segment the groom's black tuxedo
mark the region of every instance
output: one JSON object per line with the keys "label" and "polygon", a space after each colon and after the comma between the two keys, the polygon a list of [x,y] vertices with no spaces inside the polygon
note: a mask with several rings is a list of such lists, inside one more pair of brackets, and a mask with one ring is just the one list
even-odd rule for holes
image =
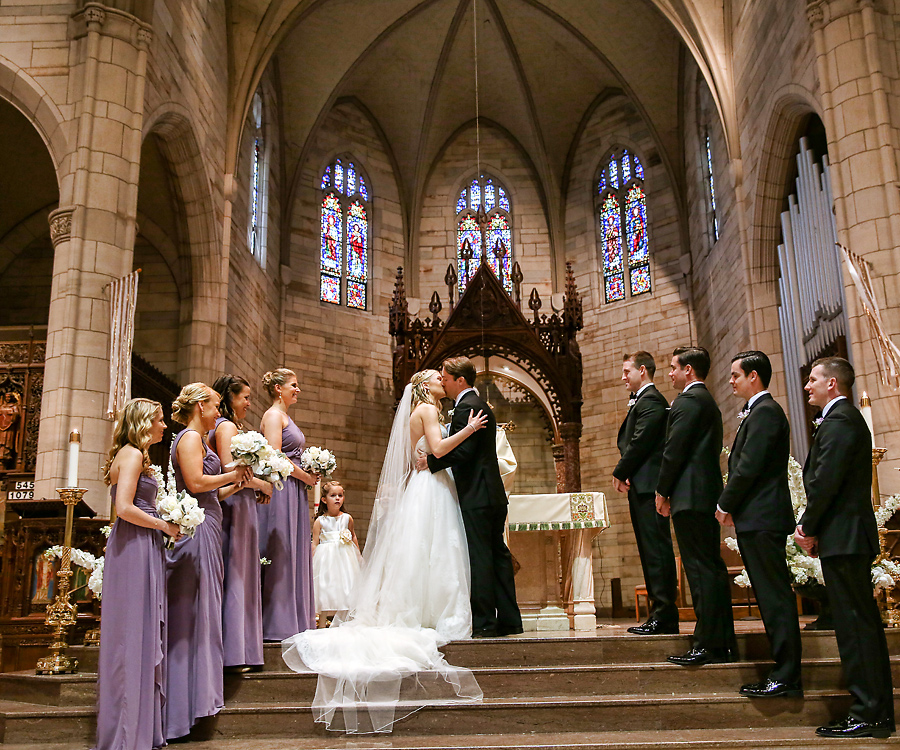
{"label": "groom's black tuxedo", "polygon": [[679,617],[677,606],[677,572],[669,520],[656,512],[655,493],[665,441],[668,403],[652,383],[641,391],[630,408],[619,430],[617,444],[621,457],[612,475],[621,481],[629,481],[628,499],[630,515],[637,544],[646,588],[651,602],[650,619],[659,621],[666,626],[677,626]]}
{"label": "groom's black tuxedo", "polygon": [[472,390],[464,394],[454,409],[449,431],[454,434],[466,426],[470,414],[483,411],[488,419],[487,424],[442,458],[427,456],[429,469],[432,473],[452,467],[467,537],[471,571],[471,598],[474,633],[479,634],[521,632],[522,622],[516,599],[512,557],[503,539],[507,508],[507,498],[502,482],[496,451],[496,418],[487,403]]}
{"label": "groom's black tuxedo", "polygon": [[737,431],[728,463],[728,482],[718,502],[719,507],[733,518],[740,552],[754,591],[776,665],[768,678],[785,683],[800,683],[801,642],[796,601],[785,556],[785,540],[795,526],[788,481],[788,465],[790,449],[790,426],[782,408],[769,393],[764,393],[755,400]]}

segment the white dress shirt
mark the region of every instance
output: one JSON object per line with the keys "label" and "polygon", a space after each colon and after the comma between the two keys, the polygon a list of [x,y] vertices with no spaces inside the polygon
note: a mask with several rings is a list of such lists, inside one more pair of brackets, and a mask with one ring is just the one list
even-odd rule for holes
{"label": "white dress shirt", "polygon": [[473,387],[469,387],[459,393],[456,398],[454,403],[454,407],[457,405],[465,394],[471,391],[475,391],[477,395],[477,390]]}
{"label": "white dress shirt", "polygon": [[822,411],[822,417],[824,418],[829,412],[836,403],[841,400],[848,398],[843,395],[839,395],[833,399],[828,402],[824,407]]}

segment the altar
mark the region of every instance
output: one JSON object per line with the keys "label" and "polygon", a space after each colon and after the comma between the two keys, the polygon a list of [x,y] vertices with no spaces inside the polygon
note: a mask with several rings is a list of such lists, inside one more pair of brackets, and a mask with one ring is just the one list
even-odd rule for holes
{"label": "altar", "polygon": [[593,567],[592,541],[597,535],[609,526],[605,494],[600,492],[572,492],[548,494],[514,494],[509,497],[508,527],[510,548],[519,566],[516,578],[517,595],[525,630],[562,630],[572,628],[581,631],[593,631],[596,627],[596,612]]}

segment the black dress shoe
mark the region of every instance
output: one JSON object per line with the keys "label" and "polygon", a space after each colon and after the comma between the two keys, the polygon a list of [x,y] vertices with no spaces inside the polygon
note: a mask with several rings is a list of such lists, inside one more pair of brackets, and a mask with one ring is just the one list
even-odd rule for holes
{"label": "black dress shoe", "polygon": [[895,730],[895,725],[893,721],[887,720],[871,723],[865,722],[849,715],[844,719],[825,726],[818,727],[815,732],[817,736],[839,738],[865,737],[882,738],[888,738]]}
{"label": "black dress shoe", "polygon": [[497,630],[493,629],[477,629],[473,631],[472,637],[473,639],[484,638],[493,638],[498,636]]}
{"label": "black dress shoe", "polygon": [[800,683],[787,683],[770,679],[755,683],[744,684],[740,689],[740,694],[747,697],[760,698],[783,697],[803,697],[803,690]]}
{"label": "black dress shoe", "polygon": [[496,636],[502,637],[512,635],[522,634],[524,632],[523,627],[519,626],[505,627],[498,625],[496,632]]}
{"label": "black dress shoe", "polygon": [[683,655],[668,656],[667,660],[672,663],[682,666],[700,666],[712,663],[728,663],[734,661],[728,648],[711,649],[699,648],[692,648]]}
{"label": "black dress shoe", "polygon": [[629,627],[626,632],[641,635],[675,635],[679,634],[679,628],[678,623],[673,623],[665,624],[659,620],[651,619],[640,625]]}

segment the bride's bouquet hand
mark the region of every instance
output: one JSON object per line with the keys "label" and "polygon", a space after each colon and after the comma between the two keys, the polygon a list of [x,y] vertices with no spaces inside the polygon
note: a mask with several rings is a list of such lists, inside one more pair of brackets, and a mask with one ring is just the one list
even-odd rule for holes
{"label": "bride's bouquet hand", "polygon": [[467,427],[471,428],[473,433],[487,425],[488,418],[483,411],[479,411],[476,415],[470,412],[468,420]]}

